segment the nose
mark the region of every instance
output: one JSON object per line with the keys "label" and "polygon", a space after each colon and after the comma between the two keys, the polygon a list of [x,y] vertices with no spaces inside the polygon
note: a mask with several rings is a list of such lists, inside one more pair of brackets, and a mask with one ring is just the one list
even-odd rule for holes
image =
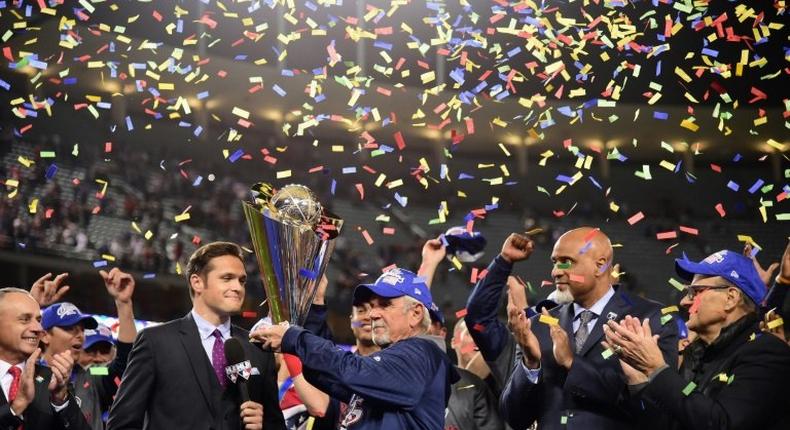
{"label": "nose", "polygon": [[687,309],[691,307],[693,303],[693,299],[690,299],[687,294],[683,294],[679,303],[681,307],[686,308],[688,308]]}
{"label": "nose", "polygon": [[565,274],[565,270],[563,269],[559,269],[556,264],[552,269],[551,274],[552,278],[556,279],[564,275]]}
{"label": "nose", "polygon": [[31,331],[40,336],[43,332],[44,331],[43,326],[42,326],[40,321],[38,321],[34,320],[30,328]]}

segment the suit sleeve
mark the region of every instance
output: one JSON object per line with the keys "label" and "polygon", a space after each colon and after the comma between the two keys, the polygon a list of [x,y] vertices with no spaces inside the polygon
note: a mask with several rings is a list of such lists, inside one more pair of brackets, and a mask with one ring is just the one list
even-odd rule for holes
{"label": "suit sleeve", "polygon": [[274,365],[274,355],[270,352],[261,352],[265,357],[265,368],[261,370],[262,381],[263,379],[261,398],[263,399],[264,417],[263,427],[267,429],[285,429],[285,422],[280,408],[278,396],[277,377]]}
{"label": "suit sleeve", "polygon": [[715,400],[696,390],[686,396],[683,392],[689,384],[672,368],[667,368],[657,374],[641,393],[644,398],[655,403],[681,424],[683,428],[704,429],[730,429],[763,428],[761,424],[767,418],[775,415],[786,403],[786,388],[790,381],[790,355],[786,345],[777,339],[771,339],[770,343],[766,342],[759,346],[752,342],[747,343],[745,347],[752,350],[742,354],[731,370],[733,379],[730,383],[713,381],[724,384]]}
{"label": "suit sleeve", "polygon": [[326,321],[327,317],[327,311],[328,309],[326,305],[319,305],[313,304],[310,308],[305,320],[304,326],[303,327],[310,332],[320,337],[333,341],[333,336]]}
{"label": "suit sleeve", "polygon": [[77,399],[70,393],[68,397],[68,406],[60,411],[54,413],[56,421],[57,421],[62,429],[75,430],[91,430],[91,426],[87,421],[79,406]]}
{"label": "suit sleeve", "polygon": [[[575,356],[572,366],[569,370],[563,387],[566,392],[592,399],[603,404],[618,405],[625,406],[624,402],[629,399],[629,395],[626,382],[621,372],[609,367],[598,366],[586,357]],[[673,369],[677,368],[677,326],[672,320],[662,326],[660,322],[660,312],[657,310],[649,315],[651,330],[654,334],[659,334],[659,345],[665,362]]]}
{"label": "suit sleeve", "polygon": [[790,318],[790,316],[782,315],[782,310],[788,291],[790,291],[790,285],[780,283],[776,281],[770,289],[764,300],[763,312],[766,312],[771,309],[776,308],[778,314],[784,318]]}
{"label": "suit sleeve", "polygon": [[10,409],[10,404],[6,403],[6,404],[0,406],[0,430],[15,430],[21,425],[23,421],[19,418],[13,415]]}
{"label": "suit sleeve", "polygon": [[[429,350],[429,341],[418,339],[409,339],[397,343],[372,357],[362,357],[340,349],[331,342],[314,335],[298,327],[290,327],[283,338],[282,345],[283,352],[295,354],[302,360],[303,366],[326,375],[338,381],[344,389],[364,397],[367,401],[403,407],[414,407],[422,397],[426,381],[430,381],[439,369],[441,357]],[[328,393],[333,396],[334,390]]]}
{"label": "suit sleeve", "polygon": [[503,391],[500,401],[500,409],[503,417],[508,425],[515,429],[524,429],[532,425],[538,416],[538,412],[543,408],[542,404],[541,387],[543,383],[543,374],[540,375],[537,384],[532,383],[527,376],[524,366],[519,363],[515,367]]}
{"label": "suit sleeve", "polygon": [[505,291],[506,280],[512,269],[512,264],[504,260],[501,256],[497,256],[488,267],[488,272],[484,278],[478,282],[468,299],[466,307],[467,314],[464,318],[470,334],[485,360],[491,362],[496,361],[512,337],[505,325],[498,319],[497,314],[502,297]]}
{"label": "suit sleeve", "polygon": [[118,389],[117,381],[120,381],[127,366],[128,360],[133,344],[122,342],[118,342],[116,349],[116,356],[108,368],[108,374],[103,376],[95,377],[98,381],[100,406],[102,411],[107,411],[112,404],[113,398]]}
{"label": "suit sleeve", "polygon": [[504,426],[498,410],[498,402],[485,382],[481,380],[475,382],[474,391],[474,410],[473,414],[476,428],[480,430],[502,430]]}
{"label": "suit sleeve", "polygon": [[129,356],[129,361],[115,399],[111,407],[107,426],[108,430],[142,429],[149,399],[155,383],[154,346],[149,338],[147,329],[139,333]]}

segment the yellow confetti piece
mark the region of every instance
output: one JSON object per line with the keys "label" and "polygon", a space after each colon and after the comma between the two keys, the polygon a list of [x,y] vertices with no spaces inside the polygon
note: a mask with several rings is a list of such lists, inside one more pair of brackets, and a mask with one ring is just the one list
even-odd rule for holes
{"label": "yellow confetti piece", "polygon": [[33,160],[31,160],[25,157],[20,155],[17,160],[19,163],[28,168],[36,162]]}
{"label": "yellow confetti piece", "polygon": [[184,213],[182,214],[176,215],[174,218],[175,222],[180,222],[185,221],[190,219],[191,217],[189,213]]}
{"label": "yellow confetti piece", "polygon": [[176,265],[176,272],[179,276],[180,275],[182,274],[182,270],[179,262],[177,262]]}
{"label": "yellow confetti piece", "polygon": [[154,235],[152,231],[148,230],[144,235],[144,236],[146,240],[150,240],[153,236]]}
{"label": "yellow confetti piece", "polygon": [[292,176],[292,172],[289,168],[288,170],[279,171],[276,173],[276,177],[277,179],[281,179],[288,178]]}
{"label": "yellow confetti piece", "polygon": [[669,306],[661,309],[661,313],[663,314],[667,314],[673,312],[679,312],[679,310],[678,306],[674,305],[673,306]]}
{"label": "yellow confetti piece", "polygon": [[107,254],[103,254],[101,255],[102,259],[106,260],[110,262],[115,262],[116,260],[116,259],[113,255]]}
{"label": "yellow confetti piece", "polygon": [[774,329],[783,326],[783,320],[780,316],[779,318],[773,320],[767,323],[766,326],[769,329]]}
{"label": "yellow confetti piece", "polygon": [[557,318],[542,314],[541,314],[539,318],[539,322],[544,323],[548,325],[557,325],[559,324],[559,320]]}
{"label": "yellow confetti piece", "polygon": [[784,151],[785,149],[785,145],[780,143],[773,139],[768,139],[767,144],[772,147],[779,151]]}
{"label": "yellow confetti piece", "polygon": [[28,208],[30,214],[35,214],[37,211],[37,207],[39,202],[39,198],[35,198],[29,203]]}

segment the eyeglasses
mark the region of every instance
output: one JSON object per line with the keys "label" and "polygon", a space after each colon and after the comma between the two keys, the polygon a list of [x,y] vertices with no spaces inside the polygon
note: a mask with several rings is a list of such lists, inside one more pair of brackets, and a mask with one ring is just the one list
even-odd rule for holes
{"label": "eyeglasses", "polygon": [[694,297],[703,292],[707,290],[711,290],[728,289],[732,287],[721,285],[715,285],[711,286],[707,285],[689,285],[685,287],[685,297],[690,300],[694,299]]}

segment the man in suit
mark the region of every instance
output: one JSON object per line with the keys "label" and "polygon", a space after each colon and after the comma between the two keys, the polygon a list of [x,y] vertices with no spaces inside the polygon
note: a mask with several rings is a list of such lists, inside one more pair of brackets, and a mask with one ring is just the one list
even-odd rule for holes
{"label": "man in suit", "polygon": [[[539,428],[628,429],[658,424],[659,412],[631,397],[618,361],[609,358],[600,342],[603,336],[602,326],[609,320],[620,320],[628,315],[649,318],[654,330],[659,336],[658,344],[667,363],[674,367],[677,361],[676,324],[660,324],[661,308],[659,304],[626,294],[613,288],[611,282],[613,251],[609,239],[600,230],[586,227],[569,231],[560,237],[554,246],[551,258],[554,265],[552,275],[557,287],[571,292],[574,301],[527,319],[523,309],[509,308],[509,321],[521,353],[502,393],[501,408],[506,421],[516,430],[524,429],[537,420]],[[529,258],[534,244],[525,236],[514,234],[509,237],[487,276],[492,283],[505,282],[513,263]]]}
{"label": "man in suit", "polygon": [[74,360],[68,351],[53,356],[49,368],[35,365],[42,352],[37,347],[43,332],[39,305],[27,291],[15,288],[1,288],[0,293],[0,384],[2,388],[0,395],[0,430],[15,430],[23,426],[27,430],[50,430],[65,429],[86,430],[91,429],[80,410],[78,403],[68,388],[69,376],[74,365]]}
{"label": "man in suit", "polygon": [[[246,276],[241,247],[230,242],[215,242],[203,246],[194,252],[190,258],[186,273],[194,309],[184,317],[158,326],[145,329],[138,335],[114,403],[111,409],[107,428],[111,430],[131,429],[284,429],[284,420],[279,408],[273,354],[250,345],[248,332],[230,324],[230,315],[239,312],[244,301]],[[250,400],[241,404],[239,389],[225,378],[224,341],[232,336],[239,339],[252,366],[252,374],[248,382]]]}

